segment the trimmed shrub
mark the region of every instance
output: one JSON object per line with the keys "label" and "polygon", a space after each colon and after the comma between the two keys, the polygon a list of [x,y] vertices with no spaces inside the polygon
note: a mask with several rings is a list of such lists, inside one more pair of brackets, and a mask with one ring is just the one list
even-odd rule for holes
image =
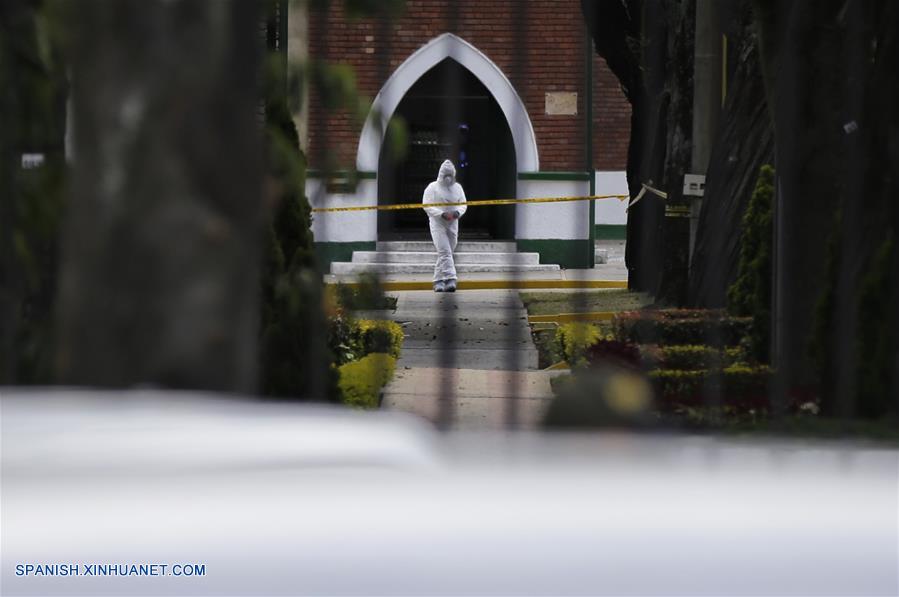
{"label": "trimmed shrub", "polygon": [[743,408],[763,410],[768,408],[769,387],[772,374],[771,369],[766,366],[751,367],[744,365],[736,365],[725,368],[716,374],[706,370],[657,370],[649,373],[649,377],[660,399],[662,410],[675,410],[679,407],[704,405],[703,392],[712,375],[720,375],[721,387],[721,394],[726,405]]}
{"label": "trimmed shrub", "polygon": [[339,366],[359,359],[372,353],[385,353],[395,358],[399,358],[404,337],[402,327],[395,322],[384,320],[356,320],[339,310],[329,318],[328,345],[333,356],[335,364]]}
{"label": "trimmed shrub", "polygon": [[645,345],[640,347],[640,352],[643,362],[648,369],[685,370],[689,371],[715,369],[732,366],[745,361],[746,355],[745,351],[739,347],[729,347],[721,350],[705,345],[681,345],[667,346]]}
{"label": "trimmed shrub", "polygon": [[737,346],[742,338],[748,334],[752,322],[752,318],[727,316],[719,311],[697,310],[692,311],[678,310],[649,310],[620,313],[613,320],[613,333],[616,340],[637,344],[694,345],[707,344],[716,340],[725,346]]}
{"label": "trimmed shrub", "polygon": [[572,367],[583,363],[587,349],[603,338],[598,326],[581,322],[574,322],[559,326],[555,338],[559,352]]}
{"label": "trimmed shrub", "polygon": [[356,337],[356,341],[361,349],[361,354],[366,355],[372,353],[385,353],[395,358],[399,358],[404,338],[402,327],[394,321],[382,320],[358,320],[355,325],[354,333]]}
{"label": "trimmed shrub", "polygon": [[339,376],[338,386],[341,402],[355,408],[370,409],[379,407],[379,399],[382,388],[391,380],[394,374],[396,359],[389,354],[379,353],[372,353],[356,361],[344,364],[338,368]]}

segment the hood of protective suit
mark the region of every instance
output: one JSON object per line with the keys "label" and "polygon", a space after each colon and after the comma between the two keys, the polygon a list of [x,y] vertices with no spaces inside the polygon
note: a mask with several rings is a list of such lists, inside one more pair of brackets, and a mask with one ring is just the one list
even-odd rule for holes
{"label": "hood of protective suit", "polygon": [[[453,164],[450,160],[445,160],[440,167],[438,177],[438,181],[445,186],[452,186],[456,181],[456,170]],[[448,176],[449,180],[446,180]]]}

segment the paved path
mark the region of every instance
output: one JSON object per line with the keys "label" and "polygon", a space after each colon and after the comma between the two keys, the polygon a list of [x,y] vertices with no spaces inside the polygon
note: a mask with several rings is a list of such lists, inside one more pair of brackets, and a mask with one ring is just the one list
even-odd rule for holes
{"label": "paved path", "polygon": [[395,379],[385,389],[383,408],[411,412],[435,422],[442,421],[455,428],[476,429],[499,429],[507,427],[511,419],[517,427],[531,428],[537,425],[552,396],[549,384],[550,373],[537,370],[537,352],[531,338],[525,311],[516,291],[468,291],[445,295],[419,291],[398,293],[397,309],[391,318],[403,324],[406,336]]}

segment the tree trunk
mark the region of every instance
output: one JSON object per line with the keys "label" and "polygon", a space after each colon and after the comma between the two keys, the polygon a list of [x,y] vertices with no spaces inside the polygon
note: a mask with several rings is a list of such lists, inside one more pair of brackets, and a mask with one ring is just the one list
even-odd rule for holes
{"label": "tree trunk", "polygon": [[[776,214],[775,355],[778,367],[778,394],[783,400],[794,390],[823,378],[824,412],[850,417],[862,410],[870,416],[886,410],[884,403],[869,410],[861,390],[874,375],[885,378],[876,401],[887,402],[885,396],[896,395],[896,386],[889,387],[888,372],[897,367],[897,336],[892,318],[897,300],[877,257],[895,230],[896,181],[897,83],[896,37],[899,32],[899,15],[894,2],[847,3],[839,0],[793,0],[782,2],[756,0],[763,44],[763,67],[774,107],[779,186]],[[816,371],[809,354],[813,344],[826,353],[823,369]],[[828,237],[840,233],[832,251],[828,251]],[[888,262],[895,264],[897,248],[894,242]],[[834,267],[828,273],[828,253],[833,253]],[[815,304],[824,305],[815,321]]]}
{"label": "tree trunk", "polygon": [[[582,8],[597,51],[606,61],[621,83],[632,108],[632,121],[627,170],[629,190],[633,198],[639,193],[645,182],[669,193],[669,202],[676,204],[682,202],[683,174],[688,171],[691,157],[692,113],[693,39],[695,24],[695,8],[693,0],[581,0]],[[650,193],[629,211],[626,253],[630,287],[635,290],[648,291],[664,302],[681,302],[685,296],[689,235],[688,222],[665,217],[665,202]]]}
{"label": "tree trunk", "polygon": [[757,42],[751,19],[744,16],[743,21],[729,37],[729,47],[735,54],[735,64],[729,82],[726,101],[709,166],[690,275],[689,304],[694,307],[719,308],[726,306],[726,293],[736,276],[739,256],[742,218],[754,189],[761,166],[774,163],[774,139],[771,116],[767,106],[765,89],[758,58]]}
{"label": "tree trunk", "polygon": [[71,51],[74,87],[75,157],[63,246],[57,365],[62,382],[103,386],[130,386],[136,384],[242,392],[255,391],[262,191],[258,77],[261,42],[259,35],[259,2],[152,2],[129,0],[66,4],[74,31]]}

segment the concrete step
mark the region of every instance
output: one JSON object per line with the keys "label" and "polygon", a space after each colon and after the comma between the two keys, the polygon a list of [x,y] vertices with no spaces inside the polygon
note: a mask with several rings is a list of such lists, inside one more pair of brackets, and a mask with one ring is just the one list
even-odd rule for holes
{"label": "concrete step", "polygon": [[[420,263],[362,263],[332,262],[331,267],[331,275],[346,275],[366,273],[389,274],[432,274],[434,270],[434,262]],[[556,264],[494,264],[472,263],[460,263],[455,267],[460,274],[468,273],[489,272],[515,272],[519,273],[538,272],[558,272],[561,268]]]}
{"label": "concrete step", "polygon": [[[460,241],[456,248],[456,252],[499,252],[514,253],[517,249],[516,243],[512,241]],[[430,241],[380,241],[376,243],[376,251],[396,252],[398,251],[425,252],[430,252],[434,251],[434,244]]]}
{"label": "concrete step", "polygon": [[607,249],[602,249],[596,248],[594,258],[595,264],[607,264],[609,261],[609,253]]}
{"label": "concrete step", "polygon": [[[457,252],[454,255],[455,264],[534,265],[539,264],[539,253],[479,252]],[[352,258],[352,263],[434,263],[437,258],[437,253],[432,251],[428,252],[410,251],[354,251]]]}

